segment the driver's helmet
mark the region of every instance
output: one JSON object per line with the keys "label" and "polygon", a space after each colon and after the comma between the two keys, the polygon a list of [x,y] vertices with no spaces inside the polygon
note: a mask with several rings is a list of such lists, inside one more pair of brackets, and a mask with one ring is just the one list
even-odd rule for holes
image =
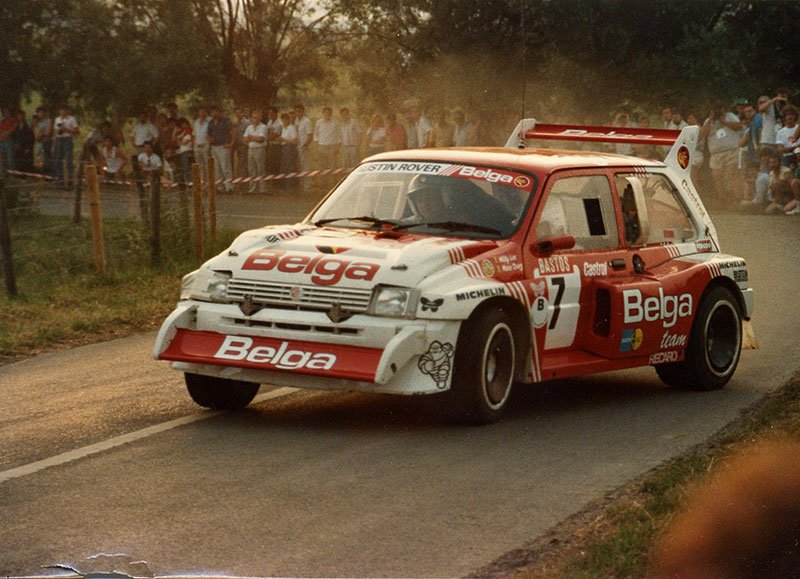
{"label": "driver's helmet", "polygon": [[407,195],[410,204],[415,214],[425,219],[443,219],[445,210],[444,191],[446,187],[446,177],[431,175],[416,175],[409,184]]}
{"label": "driver's helmet", "polygon": [[413,177],[408,187],[407,196],[413,201],[425,195],[437,194],[441,200],[443,190],[446,185],[447,177],[432,175],[419,174]]}

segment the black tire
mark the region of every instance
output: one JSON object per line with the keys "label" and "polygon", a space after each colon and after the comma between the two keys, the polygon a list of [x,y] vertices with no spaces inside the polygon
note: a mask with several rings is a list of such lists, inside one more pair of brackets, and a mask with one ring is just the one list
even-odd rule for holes
{"label": "black tire", "polygon": [[237,410],[246,407],[253,399],[259,390],[261,384],[189,373],[185,373],[185,381],[189,394],[194,402],[201,406],[216,410]]}
{"label": "black tire", "polygon": [[655,367],[659,377],[669,386],[676,388],[708,391],[719,389],[725,386],[735,372],[740,357],[742,342],[742,318],[739,304],[734,294],[727,287],[717,286],[707,292],[701,302],[693,324],[685,357],[682,362],[659,365]]}
{"label": "black tire", "polygon": [[507,406],[516,373],[517,354],[516,342],[509,315],[500,308],[487,311],[464,323],[460,331],[455,356],[455,364],[453,380],[453,389],[454,403],[462,419],[475,424],[484,424],[494,422],[501,417]]}

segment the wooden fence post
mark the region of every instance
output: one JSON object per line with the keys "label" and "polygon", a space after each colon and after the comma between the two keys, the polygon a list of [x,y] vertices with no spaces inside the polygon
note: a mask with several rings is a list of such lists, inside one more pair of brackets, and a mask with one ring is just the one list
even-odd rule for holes
{"label": "wooden fence post", "polygon": [[193,187],[194,209],[195,248],[195,252],[198,259],[202,259],[204,254],[204,247],[203,232],[204,228],[201,174],[200,166],[195,162],[192,166],[192,183]]}
{"label": "wooden fence post", "polygon": [[[3,175],[0,174],[0,254],[3,264],[3,273],[6,292],[10,297],[16,297],[18,293],[16,283],[11,242],[10,227],[8,219]],[[4,162],[0,158],[0,166]],[[0,167],[0,173],[4,169]]]}
{"label": "wooden fence post", "polygon": [[209,184],[209,196],[208,200],[209,208],[209,235],[211,244],[215,243],[216,233],[216,221],[217,215],[216,200],[217,186],[216,182],[215,165],[213,158],[208,158],[207,169]]}
{"label": "wooden fence post", "polygon": [[102,217],[100,205],[100,194],[98,177],[96,167],[92,164],[87,164],[85,169],[90,205],[92,228],[94,260],[96,268],[98,273],[103,274],[106,268]]}

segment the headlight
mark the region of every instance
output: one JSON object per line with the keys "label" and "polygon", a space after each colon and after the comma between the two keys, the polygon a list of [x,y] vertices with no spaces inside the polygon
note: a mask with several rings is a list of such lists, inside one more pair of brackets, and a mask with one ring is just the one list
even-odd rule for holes
{"label": "headlight", "polygon": [[180,300],[191,299],[222,303],[226,303],[229,301],[226,296],[228,282],[231,276],[227,274],[204,269],[200,269],[187,275],[182,279]]}
{"label": "headlight", "polygon": [[374,290],[369,310],[370,314],[378,316],[395,317],[401,317],[414,318],[419,297],[419,291],[411,289],[379,286]]}

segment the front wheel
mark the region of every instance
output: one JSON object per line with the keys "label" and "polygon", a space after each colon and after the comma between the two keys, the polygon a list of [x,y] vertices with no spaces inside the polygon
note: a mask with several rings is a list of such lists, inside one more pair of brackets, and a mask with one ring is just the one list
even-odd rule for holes
{"label": "front wheel", "polygon": [[660,378],[671,387],[699,390],[714,390],[722,388],[730,379],[735,371],[740,357],[742,342],[742,318],[738,301],[730,290],[722,286],[716,286],[707,292],[700,305],[692,329],[684,361],[670,364],[657,365],[656,370]]}
{"label": "front wheel", "polygon": [[500,309],[487,311],[475,319],[465,322],[460,332],[455,357],[455,367],[453,379],[453,393],[460,408],[462,417],[474,423],[483,424],[496,421],[501,417],[507,406],[515,376],[516,362],[516,344],[511,322],[507,313]]}
{"label": "front wheel", "polygon": [[215,410],[237,410],[246,407],[253,399],[259,390],[261,384],[189,373],[185,373],[185,381],[189,394],[194,402],[201,406]]}

